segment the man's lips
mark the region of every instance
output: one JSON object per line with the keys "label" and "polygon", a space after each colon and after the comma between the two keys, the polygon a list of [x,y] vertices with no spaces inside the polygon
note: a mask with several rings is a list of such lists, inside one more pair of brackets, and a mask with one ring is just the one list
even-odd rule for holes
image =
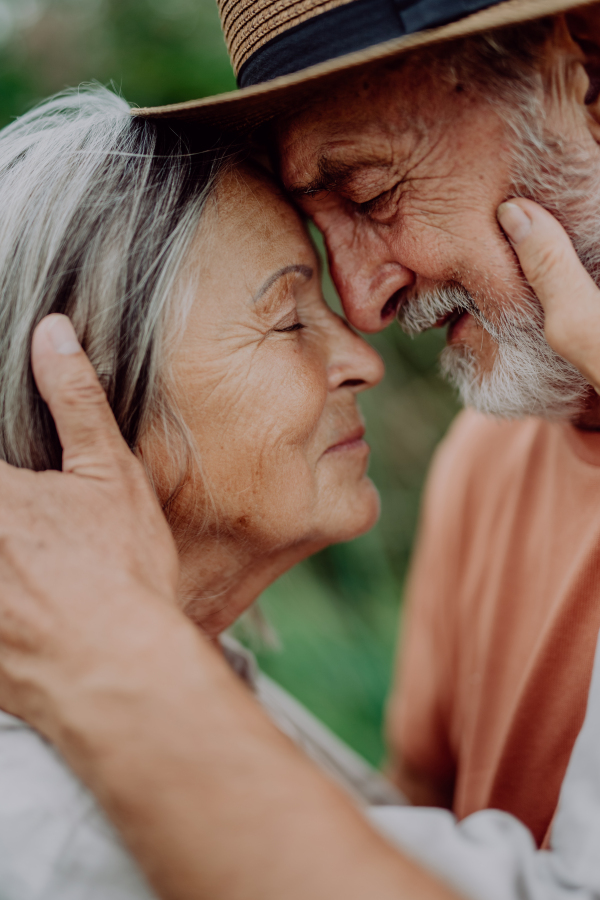
{"label": "man's lips", "polygon": [[363,439],[365,432],[365,427],[361,425],[352,430],[352,431],[341,440],[332,445],[326,450],[324,455],[333,452],[346,451],[361,448],[361,449],[368,446]]}
{"label": "man's lips", "polygon": [[453,343],[453,339],[457,339],[462,326],[470,315],[470,312],[464,309],[456,309],[438,320],[433,327],[436,328],[448,327],[446,338],[448,344]]}
{"label": "man's lips", "polygon": [[451,327],[463,316],[469,314],[467,310],[457,308],[438,319],[432,327],[435,328],[441,328],[447,325]]}

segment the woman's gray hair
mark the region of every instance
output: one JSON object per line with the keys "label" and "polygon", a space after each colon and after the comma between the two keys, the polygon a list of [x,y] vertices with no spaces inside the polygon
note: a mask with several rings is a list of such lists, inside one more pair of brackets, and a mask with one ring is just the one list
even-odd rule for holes
{"label": "woman's gray hair", "polygon": [[39,105],[0,132],[0,457],[13,465],[38,469],[61,468],[61,449],[51,416],[35,388],[29,361],[31,335],[37,323],[50,312],[67,314],[104,387],[122,433],[133,450],[147,428],[158,421],[183,428],[170,401],[163,359],[174,319],[186,312],[173,310],[177,276],[195,234],[207,198],[228,156],[215,139],[192,127],[132,117],[125,101],[101,86],[64,92]]}

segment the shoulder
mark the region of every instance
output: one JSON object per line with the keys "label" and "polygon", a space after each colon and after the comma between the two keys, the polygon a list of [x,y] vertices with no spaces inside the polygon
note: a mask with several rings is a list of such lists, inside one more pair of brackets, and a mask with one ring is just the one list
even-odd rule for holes
{"label": "shoulder", "polygon": [[502,480],[511,478],[517,469],[525,465],[532,448],[549,439],[553,425],[536,418],[509,421],[497,419],[466,409],[457,416],[447,435],[438,448],[431,467],[428,490],[457,500],[470,485],[478,491],[492,484],[497,488]]}
{"label": "shoulder", "polygon": [[0,712],[0,882],[3,900],[97,900],[111,896],[111,900],[150,900],[153,896],[136,867],[90,793],[70,771],[50,744],[26,724]]}
{"label": "shoulder", "polygon": [[445,438],[441,443],[436,456],[436,466],[452,465],[460,472],[469,472],[494,468],[500,463],[504,465],[521,458],[523,451],[533,443],[545,437],[553,427],[540,419],[530,417],[518,420],[502,420],[468,409],[458,415]]}
{"label": "shoulder", "polygon": [[[513,499],[531,464],[540,458],[540,446],[550,443],[554,426],[540,419],[531,418],[515,421],[503,421],[468,410],[458,416],[436,452],[428,476],[421,513],[417,557],[424,556],[426,570],[431,564],[430,553],[437,554],[445,547],[447,551],[446,559],[458,570],[459,562],[469,550],[471,541],[480,533],[482,515],[491,521]],[[436,556],[436,567],[440,569],[440,557]]]}

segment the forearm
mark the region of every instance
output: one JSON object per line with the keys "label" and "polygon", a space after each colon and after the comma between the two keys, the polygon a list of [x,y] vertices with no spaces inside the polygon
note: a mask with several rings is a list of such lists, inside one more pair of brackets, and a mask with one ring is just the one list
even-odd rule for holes
{"label": "forearm", "polygon": [[148,678],[131,678],[131,662],[119,688],[102,679],[69,693],[53,736],[67,760],[93,790],[164,900],[239,900],[329,900],[333,897],[361,900],[368,896],[391,900],[449,898],[451,893],[391,848],[367,824],[342,793],[319,774],[273,726],[212,648],[187,624],[168,630],[148,667]]}

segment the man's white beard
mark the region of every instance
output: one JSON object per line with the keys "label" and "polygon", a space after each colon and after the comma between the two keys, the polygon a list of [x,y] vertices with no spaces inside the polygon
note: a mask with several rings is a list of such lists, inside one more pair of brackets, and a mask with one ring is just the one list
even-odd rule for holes
{"label": "man's white beard", "polygon": [[559,356],[549,347],[544,335],[541,308],[527,296],[522,296],[518,308],[502,311],[500,325],[493,324],[481,311],[469,293],[461,285],[451,283],[437,286],[433,291],[421,293],[401,306],[398,313],[399,323],[409,333],[416,334],[431,327],[447,315],[456,311],[469,312],[492,337],[498,346],[492,370],[481,374],[479,362],[470,347],[459,343],[445,347],[440,360],[441,373],[458,388],[463,403],[482,412],[508,418],[536,415],[552,418],[572,417],[581,412],[584,400],[589,388],[586,381],[574,367]]}
{"label": "man's white beard", "polygon": [[[449,283],[408,297],[398,310],[398,321],[407,332],[415,334],[429,328],[453,311],[462,310],[471,313],[497,344],[496,357],[491,371],[482,372],[476,356],[470,348],[460,343],[446,347],[441,356],[441,373],[458,388],[463,403],[484,412],[508,418],[536,415],[551,419],[576,417],[583,411],[590,386],[579,372],[550,348],[544,336],[542,309],[525,284],[511,302],[502,304],[499,324],[492,323],[483,313],[475,300],[461,284]],[[556,215],[568,232],[583,263],[596,282],[600,283],[600,180],[588,172],[593,165],[588,158],[579,158],[572,150],[566,151],[557,138],[524,133],[522,120],[515,130],[520,132],[519,149],[514,161],[515,183],[513,196],[526,196],[539,202]]]}

